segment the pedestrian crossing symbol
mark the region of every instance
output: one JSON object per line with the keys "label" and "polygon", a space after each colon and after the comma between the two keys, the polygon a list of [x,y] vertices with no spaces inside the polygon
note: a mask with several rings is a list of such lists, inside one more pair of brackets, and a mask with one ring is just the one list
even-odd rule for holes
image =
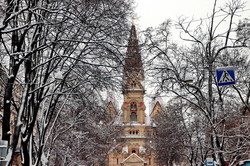
{"label": "pedestrian crossing symbol", "polygon": [[216,71],[217,82],[218,86],[229,85],[235,84],[235,75],[234,68],[232,67],[225,67],[221,68],[217,68]]}

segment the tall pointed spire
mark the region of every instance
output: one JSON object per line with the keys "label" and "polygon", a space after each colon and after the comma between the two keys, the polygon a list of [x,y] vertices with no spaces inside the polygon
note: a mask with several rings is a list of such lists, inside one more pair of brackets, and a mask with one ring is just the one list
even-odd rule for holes
{"label": "tall pointed spire", "polygon": [[124,70],[126,74],[132,73],[134,72],[139,73],[143,73],[143,68],[142,63],[140,50],[137,37],[135,25],[133,24],[131,27],[129,41],[128,39],[127,56],[125,60],[125,65]]}

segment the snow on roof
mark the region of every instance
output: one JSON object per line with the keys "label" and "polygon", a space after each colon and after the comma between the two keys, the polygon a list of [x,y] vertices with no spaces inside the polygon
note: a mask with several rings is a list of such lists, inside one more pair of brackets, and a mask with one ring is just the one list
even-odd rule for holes
{"label": "snow on roof", "polygon": [[128,123],[124,124],[122,121],[122,111],[119,111],[115,119],[114,125],[121,126],[152,126],[152,123],[150,115],[149,116],[146,112],[145,115],[145,123],[143,124],[135,122]]}
{"label": "snow on roof", "polygon": [[127,123],[122,123],[121,116],[118,117],[115,124],[121,126],[151,126],[152,122],[151,124],[151,119],[148,114],[145,119],[145,123],[143,124],[135,122]]}
{"label": "snow on roof", "polygon": [[148,137],[142,136],[125,136],[123,137],[119,137],[121,138],[125,138],[138,139],[144,139]]}
{"label": "snow on roof", "polygon": [[131,155],[126,158],[126,159],[121,162],[121,163],[125,163],[127,160],[133,156],[135,156],[139,159],[144,163],[148,163],[139,156],[135,153],[132,153]]}

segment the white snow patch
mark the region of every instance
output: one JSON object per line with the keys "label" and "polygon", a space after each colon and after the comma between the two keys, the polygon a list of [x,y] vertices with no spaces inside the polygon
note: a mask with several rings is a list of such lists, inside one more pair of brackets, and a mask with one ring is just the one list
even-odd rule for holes
{"label": "white snow patch", "polygon": [[48,164],[48,159],[43,152],[41,158],[42,165],[47,166]]}
{"label": "white snow patch", "polygon": [[126,146],[122,148],[122,153],[128,153],[128,146]]}

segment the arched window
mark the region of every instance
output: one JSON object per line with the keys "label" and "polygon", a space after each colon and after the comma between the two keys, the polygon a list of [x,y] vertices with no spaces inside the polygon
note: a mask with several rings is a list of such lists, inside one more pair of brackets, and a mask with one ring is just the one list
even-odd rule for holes
{"label": "arched window", "polygon": [[131,86],[131,88],[136,88],[136,82],[134,81],[132,81]]}
{"label": "arched window", "polygon": [[137,110],[137,104],[134,102],[132,102],[130,106],[130,109],[133,110]]}
{"label": "arched window", "polygon": [[132,153],[136,153],[136,150],[132,150]]}
{"label": "arched window", "polygon": [[137,114],[134,112],[132,112],[130,116],[130,121],[132,122],[136,122],[137,120]]}

